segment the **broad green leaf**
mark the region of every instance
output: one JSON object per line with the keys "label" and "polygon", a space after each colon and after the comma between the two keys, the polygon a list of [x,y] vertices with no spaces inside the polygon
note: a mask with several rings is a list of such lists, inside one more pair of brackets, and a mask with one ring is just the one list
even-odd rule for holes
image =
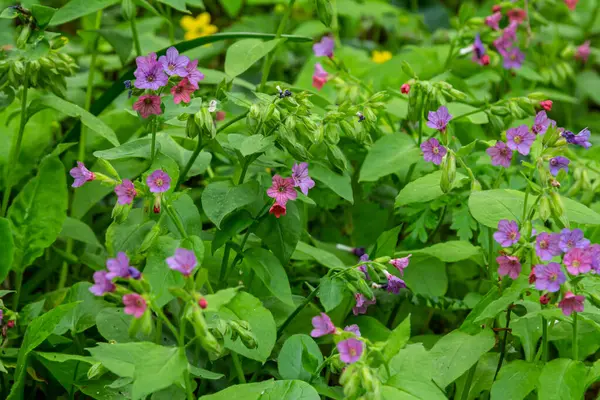
{"label": "broad green leaf", "polygon": [[251,67],[255,63],[266,55],[285,39],[276,39],[265,42],[258,39],[245,39],[236,42],[227,49],[224,67],[225,73],[231,77],[235,77],[241,74]]}
{"label": "broad green leaf", "polygon": [[214,394],[201,396],[198,400],[257,400],[268,390],[274,388],[275,380],[269,380],[260,382],[235,385],[230,386]]}
{"label": "broad green leaf", "polygon": [[76,19],[111,6],[119,2],[119,0],[71,0],[55,13],[51,21],[51,25],[59,25]]}
{"label": "broad green leaf", "polygon": [[391,333],[389,337],[383,350],[383,357],[385,362],[389,362],[393,357],[397,355],[400,350],[407,344],[410,338],[411,328],[410,317],[410,313]]}
{"label": "broad green leaf", "polygon": [[196,367],[190,364],[188,364],[188,371],[193,375],[200,378],[204,379],[213,380],[217,380],[223,378],[225,375],[207,370],[203,368]]}
{"label": "broad green leaf", "polygon": [[229,17],[233,18],[237,16],[241,8],[242,8],[243,0],[221,0],[221,2],[220,2],[225,10],[229,16]]}
{"label": "broad green leaf", "polygon": [[444,263],[433,257],[413,256],[409,265],[404,271],[404,279],[408,288],[415,293],[431,296],[442,296],[446,293],[448,286],[448,279]]}
{"label": "broad green leaf", "polygon": [[67,391],[71,391],[73,384],[87,380],[87,373],[91,366],[96,361],[91,357],[60,353],[52,353],[34,352],[35,356]]}
{"label": "broad green leaf", "polygon": [[396,256],[405,256],[410,253],[415,254],[422,254],[435,257],[444,262],[452,263],[479,256],[481,255],[481,248],[477,246],[474,246],[470,243],[466,241],[448,241],[443,243],[439,243],[429,247],[417,250],[407,251],[396,253]]}
{"label": "broad green leaf", "polygon": [[218,311],[222,306],[226,306],[237,294],[239,288],[229,288],[220,290],[213,294],[209,294],[204,296],[208,304],[206,310],[209,311]]}
{"label": "broad green leaf", "polygon": [[250,248],[244,252],[244,264],[250,269],[254,271],[256,275],[270,292],[274,296],[283,302],[289,305],[294,305],[291,294],[291,291],[287,275],[285,270],[275,255],[267,250],[260,248]]}
{"label": "broad green leaf", "polygon": [[302,360],[306,357],[305,353],[309,354],[316,359],[318,365],[323,362],[323,356],[318,345],[310,336],[303,334],[297,334],[289,337],[285,342],[277,358],[279,375],[284,379],[295,379],[310,382],[314,371],[308,371],[304,368]]}
{"label": "broad green leaf", "polygon": [[68,199],[66,178],[63,163],[56,157],[47,157],[41,163],[36,177],[28,182],[14,200],[9,209],[7,216],[11,223],[13,228],[15,251],[13,264],[16,269],[23,269],[32,264],[56,239],[60,232],[66,216]]}
{"label": "broad green leaf", "polygon": [[[444,194],[440,186],[442,171],[436,171],[434,172],[419,178],[411,182],[404,187],[396,197],[395,206],[398,207],[414,203],[424,203],[436,199]],[[465,175],[457,172],[452,188],[454,189],[462,186],[468,179]]]}
{"label": "broad green leaf", "polygon": [[[202,236],[202,219],[198,209],[191,197],[187,194],[181,194],[176,200],[172,202],[172,207],[174,212],[179,218],[183,225],[183,227],[188,235]],[[166,224],[173,236],[177,238],[181,238],[181,234],[170,217],[166,220]],[[198,263],[202,263],[200,259]]]}
{"label": "broad green leaf", "polygon": [[514,400],[523,400],[529,393],[535,389],[542,367],[538,364],[531,363],[521,360],[516,360],[508,364],[504,364],[500,370],[497,379],[494,383],[491,390],[491,400],[498,400],[509,399]]}
{"label": "broad green leaf", "polygon": [[[446,105],[451,115],[452,115],[456,118],[457,116],[471,112],[477,108],[463,103],[452,102],[447,104]],[[488,124],[488,119],[487,115],[483,112],[479,112],[468,116],[464,119],[474,124]]]}
{"label": "broad green leaf", "polygon": [[217,181],[209,184],[202,194],[202,208],[209,219],[219,228],[221,223],[225,217],[235,210],[242,208],[254,202],[259,195],[259,186],[256,181],[250,181],[240,185],[236,186],[228,181]]}
{"label": "broad green leaf", "polygon": [[239,149],[241,153],[245,158],[251,155],[264,152],[274,145],[275,140],[275,136],[264,137],[263,135],[258,134],[247,137],[242,143]]}
{"label": "broad green leaf", "polygon": [[295,202],[287,202],[287,208],[286,215],[278,219],[274,215],[270,214],[260,220],[256,230],[255,234],[262,239],[263,244],[267,246],[279,260],[283,265],[287,265],[299,241],[302,230],[302,226],[298,209]]}
{"label": "broad green leaf", "polygon": [[78,282],[70,288],[68,293],[65,299],[65,303],[77,303],[77,306],[64,316],[60,323],[56,328],[54,333],[62,336],[68,329],[74,334],[80,333],[96,325],[96,317],[99,312],[108,307],[114,307],[111,303],[106,302],[103,298],[96,296],[89,291],[92,284],[88,282]]}
{"label": "broad green leaf", "polygon": [[325,250],[312,246],[300,241],[297,245],[295,252],[296,253],[304,255],[313,259],[323,266],[330,268],[342,268],[346,265],[337,257],[333,254]]}
{"label": "broad green leaf", "polygon": [[142,208],[132,209],[125,221],[121,222],[114,221],[106,230],[106,248],[109,254],[114,255],[121,251],[126,252],[137,252],[144,239],[156,223],[151,220],[146,220]]}
{"label": "broad green leaf", "polygon": [[93,230],[85,223],[75,218],[67,217],[62,225],[62,229],[60,233],[60,237],[73,239],[90,245],[98,247],[102,247]]}
{"label": "broad green leaf", "polygon": [[391,330],[385,326],[382,322],[377,319],[376,318],[364,315],[358,316],[350,316],[346,321],[347,325],[356,324],[358,325],[360,330],[361,336],[370,340],[374,342],[382,342],[386,341],[391,333]]}
{"label": "broad green leaf", "polygon": [[319,299],[325,310],[327,312],[337,307],[344,299],[346,292],[346,285],[345,281],[339,278],[333,278],[326,276],[321,279],[318,294]]}
{"label": "broad green leaf", "polygon": [[512,303],[516,302],[520,297],[523,291],[529,288],[528,278],[523,276],[512,282],[512,285],[507,289],[503,290],[501,297],[493,301],[476,317],[475,322],[480,322],[486,319],[493,318],[498,314],[504,310]]}
{"label": "broad green leaf", "polygon": [[57,9],[37,4],[31,5],[31,13],[35,20],[37,26],[41,29],[45,29],[52,19],[54,14],[56,13]]}
{"label": "broad green leaf", "polygon": [[538,379],[537,384],[538,398],[546,400],[583,399],[586,386],[587,367],[581,362],[568,359],[559,358],[555,359],[544,365]]}
{"label": "broad green leaf", "polygon": [[97,151],[93,153],[94,157],[110,160],[120,159],[133,157],[146,158],[150,158],[151,146],[151,138],[142,138],[131,141],[110,149]]}
{"label": "broad green leaf", "polygon": [[418,161],[421,157],[421,152],[409,135],[398,133],[384,136],[377,140],[370,149],[361,167],[359,181],[375,181],[383,177],[401,170],[403,166],[412,164]]}
{"label": "broad green leaf", "polygon": [[185,13],[189,13],[189,12],[186,7],[186,0],[158,0],[158,1],[167,5],[177,10]]}
{"label": "broad green leaf", "polygon": [[337,194],[352,203],[354,202],[350,176],[346,174],[345,175],[341,175],[318,163],[312,163],[310,167],[310,173],[312,178],[323,183]]}
{"label": "broad green leaf", "polygon": [[169,288],[174,287],[183,287],[184,283],[183,275],[179,272],[170,269],[166,262],[166,258],[173,256],[176,249],[180,246],[180,241],[167,236],[161,236],[155,242],[148,255],[147,261],[143,273],[151,288],[151,292],[155,297],[157,306],[162,307],[173,299],[173,295],[169,292]]}
{"label": "broad green leaf", "polygon": [[133,41],[132,37],[125,34],[117,30],[113,29],[100,29],[95,31],[102,36],[113,48],[117,54],[122,64],[122,65],[126,65],[129,58],[131,54],[133,47]]}
{"label": "broad green leaf", "polygon": [[563,203],[567,217],[572,222],[588,225],[600,225],[600,214],[575,200],[565,197],[560,196]]}
{"label": "broad green leaf", "polygon": [[10,225],[9,220],[0,217],[0,243],[2,243],[2,252],[0,252],[0,283],[4,281],[10,271],[13,264],[14,252],[14,243],[13,236]]}
{"label": "broad green leaf", "polygon": [[279,380],[274,382],[274,386],[270,389],[266,390],[264,394],[260,396],[260,400],[316,400],[320,400],[321,398],[316,390],[309,384],[305,382],[297,380]]}
{"label": "broad green leaf", "polygon": [[129,327],[132,322],[134,317],[124,313],[123,308],[110,307],[112,308],[103,308],[96,316],[96,323],[98,331],[103,338],[109,342],[113,341],[117,343],[124,343],[136,341],[136,339],[129,336]]}
{"label": "broad green leaf", "polygon": [[471,384],[469,388],[465,387],[469,371],[456,381],[457,388],[455,398],[462,398],[464,394],[464,390],[469,389],[468,400],[473,400],[480,399],[481,392],[490,392],[493,382],[495,373],[499,359],[499,353],[485,353],[479,360],[476,365],[475,370]]}
{"label": "broad green leaf", "polygon": [[395,251],[402,225],[399,225],[392,229],[384,232],[378,238],[373,249],[369,253],[372,259],[381,256],[392,256]]}
{"label": "broad green leaf", "polygon": [[533,361],[537,351],[538,342],[542,334],[542,317],[536,312],[539,312],[541,308],[538,302],[526,301],[522,303],[527,309],[527,314],[522,317],[513,316],[511,320],[510,326],[512,330],[512,335],[519,337],[525,354],[526,361]]}

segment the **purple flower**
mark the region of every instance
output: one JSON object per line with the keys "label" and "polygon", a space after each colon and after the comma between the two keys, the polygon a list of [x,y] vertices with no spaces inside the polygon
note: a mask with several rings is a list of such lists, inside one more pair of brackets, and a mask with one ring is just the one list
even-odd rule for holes
{"label": "purple flower", "polygon": [[321,312],[319,316],[312,317],[312,324],[314,329],[310,332],[312,337],[316,338],[330,334],[335,334],[336,329],[330,318],[325,313]]}
{"label": "purple flower", "polygon": [[101,296],[106,293],[113,292],[117,287],[112,283],[110,279],[107,278],[107,271],[97,271],[93,274],[94,284],[89,288],[90,292],[97,296]]}
{"label": "purple flower", "polygon": [[600,245],[598,244],[592,244],[588,249],[590,255],[592,259],[592,268],[596,274],[600,274]]}
{"label": "purple flower", "polygon": [[569,131],[563,131],[561,136],[565,137],[566,141],[571,144],[577,145],[583,147],[587,149],[592,146],[589,140],[590,136],[590,132],[588,128],[585,128],[576,135]]}
{"label": "purple flower", "polygon": [[530,151],[531,146],[535,140],[536,137],[535,134],[531,133],[526,125],[522,125],[516,128],[512,128],[508,129],[506,133],[507,141],[507,145],[511,150],[515,150],[524,155],[528,155]]}
{"label": "purple flower", "polygon": [[108,259],[106,263],[107,268],[109,272],[106,274],[106,278],[111,280],[117,277],[127,278],[130,276],[129,267],[129,259],[125,252],[119,252],[116,258]]}
{"label": "purple flower", "polygon": [[319,57],[321,56],[332,57],[335,43],[332,37],[328,36],[324,36],[321,41],[313,45],[313,51],[315,56]]}
{"label": "purple flower", "polygon": [[367,311],[368,306],[376,303],[376,299],[374,298],[370,300],[360,293],[356,293],[354,294],[356,303],[352,310],[354,314],[354,315],[365,314]]}
{"label": "purple flower", "polygon": [[292,178],[294,182],[294,187],[299,187],[301,191],[304,195],[308,195],[308,190],[313,188],[315,186],[315,182],[309,177],[308,170],[308,163],[302,162],[304,163],[296,164],[296,162],[292,168]]}
{"label": "purple flower", "polygon": [[563,261],[566,267],[568,272],[572,275],[577,275],[588,272],[592,269],[592,253],[587,249],[576,248],[572,248],[564,255]]}
{"label": "purple flower", "polygon": [[541,111],[537,113],[537,114],[534,121],[534,125],[532,127],[532,132],[535,134],[541,135],[545,134],[549,126],[553,121],[547,117],[547,115],[545,111]]}
{"label": "purple flower", "polygon": [[512,150],[502,141],[497,141],[495,145],[487,149],[486,152],[491,157],[492,165],[497,166],[502,166],[506,168],[510,166],[512,160],[513,154]]}
{"label": "purple flower", "polygon": [[314,72],[312,78],[312,86],[316,88],[317,90],[321,90],[323,86],[324,86],[328,79],[329,75],[324,69],[320,63],[316,63],[315,66]]}
{"label": "purple flower", "polygon": [[192,272],[197,265],[197,259],[195,254],[192,250],[181,248],[176,248],[174,256],[166,258],[166,261],[170,269],[178,271],[182,273],[186,277],[190,276]]}
{"label": "purple flower", "polygon": [[437,165],[440,165],[444,156],[447,154],[447,149],[440,144],[438,140],[434,138],[430,138],[430,139],[422,143],[420,147],[423,152],[423,156],[425,161],[430,161]]}
{"label": "purple flower", "polygon": [[591,52],[590,46],[591,42],[588,40],[581,45],[577,47],[575,55],[575,58],[583,62],[586,63]]}
{"label": "purple flower", "polygon": [[147,177],[146,182],[152,193],[159,193],[168,191],[170,188],[171,179],[169,175],[165,172],[161,170],[155,170]]}
{"label": "purple flower", "polygon": [[127,179],[123,179],[122,183],[115,187],[115,192],[118,197],[118,203],[122,205],[131,204],[133,200],[137,194],[137,192],[132,181]]}
{"label": "purple flower", "polygon": [[140,318],[145,312],[147,308],[147,303],[143,297],[136,293],[124,295],[122,299],[125,306],[124,311],[127,315],[132,315],[136,318]]}
{"label": "purple flower", "polygon": [[508,27],[506,27],[502,33],[501,37],[500,37],[493,42],[497,50],[502,56],[506,57],[509,53],[511,47],[516,39],[516,32],[518,24],[514,22],[511,22]]}
{"label": "purple flower", "polygon": [[522,65],[525,58],[525,54],[519,50],[519,48],[515,47],[510,49],[504,57],[503,67],[506,69],[519,69]]}
{"label": "purple flower", "polygon": [[359,360],[363,352],[363,342],[354,338],[350,338],[345,340],[341,341],[337,344],[337,348],[340,355],[340,360],[345,363],[350,364],[355,362]]}
{"label": "purple flower", "polygon": [[[368,273],[367,265],[365,264],[360,264],[357,269],[362,272],[365,276],[365,279],[370,280],[370,277]],[[359,258],[360,261],[370,261],[369,259],[369,255],[365,253],[366,254],[361,255]]]}
{"label": "purple flower", "polygon": [[500,12],[494,12],[493,14],[485,18],[485,24],[494,30],[500,30],[499,25],[499,23],[502,18],[502,13]]}
{"label": "purple flower", "polygon": [[498,230],[493,234],[493,238],[503,247],[507,247],[511,246],[515,244],[519,241],[520,237],[519,229],[517,223],[514,221],[500,220],[498,224]]}
{"label": "purple flower", "polygon": [[185,77],[189,74],[186,68],[190,61],[188,57],[179,54],[178,50],[174,46],[167,49],[166,55],[159,57],[158,62],[162,65],[164,72],[168,75],[176,75],[181,77]]}
{"label": "purple flower", "polygon": [[398,258],[390,260],[389,263],[393,265],[400,273],[402,275],[405,268],[409,265],[411,254],[407,256],[402,258]]}
{"label": "purple flower", "polygon": [[549,165],[550,171],[553,176],[557,176],[560,170],[563,169],[567,172],[568,172],[568,166],[570,162],[568,158],[560,156],[558,156],[551,159],[550,158]]}
{"label": "purple flower", "polygon": [[433,112],[431,110],[428,114],[428,119],[427,126],[433,129],[436,129],[442,133],[446,130],[448,122],[452,119],[452,115],[449,114],[448,109],[444,106],[440,106],[437,111]]}
{"label": "purple flower", "polygon": [[346,326],[344,329],[344,331],[350,332],[357,336],[357,337],[361,337],[359,326],[355,324],[351,324],[353,325]]}
{"label": "purple flower", "polygon": [[145,57],[137,57],[136,60],[137,68],[134,74],[136,78],[134,86],[139,89],[146,89],[157,90],[161,87],[166,85],[168,81],[168,77],[165,73],[161,64],[157,62],[155,53],[151,53]]}
{"label": "purple flower", "polygon": [[521,271],[521,265],[518,257],[512,256],[503,255],[495,258],[499,265],[498,272],[499,276],[509,275],[509,277],[513,279],[517,279]]}
{"label": "purple flower", "polygon": [[128,269],[129,276],[133,279],[135,279],[137,280],[141,278],[141,274],[139,270],[137,268],[130,266]]}
{"label": "purple flower", "polygon": [[580,295],[575,295],[569,291],[564,295],[562,300],[559,302],[559,306],[562,310],[564,315],[569,316],[574,312],[584,312],[584,303],[585,297]]}
{"label": "purple flower", "polygon": [[590,240],[584,238],[583,232],[579,229],[570,230],[566,228],[561,231],[559,243],[559,247],[563,252],[567,252],[573,248],[579,248],[584,249],[588,247],[590,243]]}
{"label": "purple flower", "polygon": [[74,183],[73,181],[72,187],[80,187],[84,184],[89,181],[93,181],[95,178],[95,174],[87,169],[83,163],[77,160],[77,167],[72,168],[70,171],[70,175],[74,178]]}
{"label": "purple flower", "polygon": [[189,61],[189,62],[186,67],[187,76],[186,74],[186,76],[189,81],[196,89],[199,87],[198,83],[205,78],[205,75],[201,72],[197,70],[198,60],[192,60],[194,61]]}
{"label": "purple flower", "polygon": [[485,52],[485,48],[483,42],[482,42],[479,34],[476,35],[473,46],[473,55],[472,60],[477,63],[481,65],[489,65],[489,56],[486,56]]}
{"label": "purple flower", "polygon": [[285,206],[288,200],[295,200],[297,197],[297,193],[294,188],[294,180],[291,178],[284,178],[279,175],[275,175],[272,179],[272,185],[267,191],[267,195],[272,198],[278,203]]}
{"label": "purple flower", "polygon": [[406,286],[405,282],[401,279],[395,276],[384,270],[384,273],[388,281],[386,288],[389,293],[397,294],[401,291],[399,290],[407,287]]}
{"label": "purple flower", "polygon": [[536,253],[539,258],[544,261],[550,261],[553,257],[561,254],[561,250],[559,247],[560,234],[550,234],[543,232],[537,236],[536,241]]}
{"label": "purple flower", "polygon": [[566,281],[566,275],[562,272],[560,264],[556,263],[550,263],[547,265],[539,264],[534,267],[534,273],[536,277],[535,286],[537,290],[546,290],[550,292],[556,292],[560,290],[560,285]]}

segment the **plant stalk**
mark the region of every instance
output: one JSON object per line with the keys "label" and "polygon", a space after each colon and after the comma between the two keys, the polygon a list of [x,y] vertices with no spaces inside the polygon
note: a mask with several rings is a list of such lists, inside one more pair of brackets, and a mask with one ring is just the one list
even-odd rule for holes
{"label": "plant stalk", "polygon": [[548,349],[548,322],[544,317],[540,317],[542,318],[542,361],[547,362],[549,358]]}
{"label": "plant stalk", "polygon": [[506,349],[506,345],[508,337],[511,314],[511,309],[513,305],[512,302],[507,308],[506,324],[504,334],[503,340],[501,343],[500,356],[497,368],[495,372],[493,381],[495,381],[500,370],[502,366],[503,361],[505,357]]}
{"label": "plant stalk", "polygon": [[239,381],[241,384],[245,384],[246,380],[241,363],[241,362],[237,353],[233,352],[231,352],[231,356]]}
{"label": "plant stalk", "polygon": [[190,158],[180,174],[178,181],[175,187],[176,191],[184,181],[185,182],[187,176],[203,147],[202,135],[199,132],[197,144]]}
{"label": "plant stalk", "polygon": [[578,361],[578,313],[574,311],[573,316],[573,326],[572,347],[572,356],[573,360]]}
{"label": "plant stalk", "polygon": [[139,37],[137,28],[136,23],[136,15],[133,15],[130,20],[132,35],[137,56],[141,56],[142,52]]}

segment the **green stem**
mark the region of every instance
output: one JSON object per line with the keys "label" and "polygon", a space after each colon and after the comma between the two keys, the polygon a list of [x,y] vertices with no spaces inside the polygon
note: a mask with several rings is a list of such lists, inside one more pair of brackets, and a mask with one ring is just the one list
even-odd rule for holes
{"label": "green stem", "polygon": [[494,265],[494,244],[493,233],[492,228],[488,227],[487,229],[488,237],[488,278],[491,278],[492,274],[492,268]]}
{"label": "green stem", "polygon": [[231,355],[234,366],[240,383],[245,384],[246,383],[246,379],[242,368],[242,365],[237,353],[233,352],[232,351]]}
{"label": "green stem", "polygon": [[574,311],[573,316],[573,327],[572,348],[572,356],[573,360],[578,361],[578,313]]}
{"label": "green stem", "polygon": [[223,258],[222,260],[220,273],[219,282],[225,285],[226,286],[225,278],[227,274],[227,271],[228,263],[231,247],[229,242],[226,242],[225,245]]}
{"label": "green stem", "polygon": [[136,23],[136,15],[133,15],[130,20],[132,35],[137,56],[141,56],[142,52],[139,37],[137,28]]}
{"label": "green stem", "polygon": [[187,400],[196,400],[196,398],[193,392],[191,380],[189,371],[185,370],[187,371],[184,371],[183,376],[185,383],[186,388]]}
{"label": "green stem", "polygon": [[160,319],[162,320],[172,333],[176,339],[179,339],[179,333],[177,329],[175,327],[164,314],[162,310],[158,307],[154,306],[152,308],[159,318]]}
{"label": "green stem", "polygon": [[284,330],[293,320],[312,300],[317,294],[320,286],[319,284],[294,311],[288,316],[281,326],[277,329],[277,336],[279,337]]}
{"label": "green stem", "polygon": [[475,182],[476,180],[474,175],[472,171],[466,164],[462,158],[462,157],[457,156],[456,158],[461,166],[466,170],[472,182]]}
{"label": "green stem", "polygon": [[8,162],[5,167],[5,183],[6,187],[4,193],[2,204],[2,212],[0,215],[5,217],[12,188],[12,181],[10,171],[17,167],[18,160],[20,153],[24,131],[27,120],[27,100],[28,86],[29,64],[25,62],[25,72],[23,76],[23,89],[21,97],[20,126],[17,135],[17,140],[14,146],[12,147]]}
{"label": "green stem", "polygon": [[151,163],[153,163],[155,158],[156,150],[155,152],[156,142],[156,133],[158,122],[159,121],[155,118],[149,122],[151,125],[151,135],[152,139],[151,144]]}
{"label": "green stem", "polygon": [[237,116],[231,120],[225,123],[217,129],[217,133],[218,133],[224,130],[233,124],[246,117],[249,112],[250,111],[247,111]]}
{"label": "green stem", "polygon": [[433,238],[437,233],[441,227],[443,223],[446,214],[447,208],[447,207],[448,206],[444,205],[441,210],[439,219],[438,223],[435,228],[429,236],[431,238]]}
{"label": "green stem", "polygon": [[175,187],[175,192],[179,188],[182,183],[185,182],[187,175],[194,163],[197,158],[203,147],[202,135],[198,133],[198,139],[197,144],[190,158],[180,174],[178,181]]}
{"label": "green stem", "polygon": [[167,205],[165,208],[168,215],[176,227],[182,237],[187,239],[188,235],[184,227],[182,222],[177,214],[176,214],[171,205]]}
{"label": "green stem", "polygon": [[172,17],[172,11],[170,7],[166,6],[166,13],[168,21],[169,37],[170,42],[171,44],[175,44],[175,30]]}
{"label": "green stem", "polygon": [[242,170],[239,178],[238,185],[239,185],[243,184],[247,171],[248,168],[251,162],[246,158],[242,166]]}
{"label": "green stem", "polygon": [[549,357],[548,350],[548,322],[542,315],[542,361],[547,362]]}
{"label": "green stem", "polygon": [[[65,260],[62,265],[58,284],[58,288],[59,290],[64,288],[65,287],[68,276],[69,268],[69,263]],[[66,250],[65,254],[72,254],[73,243],[72,239],[67,241]],[[59,249],[53,249],[58,253],[60,253]]]}
{"label": "green stem", "polygon": [[503,340],[501,343],[500,356],[497,368],[495,372],[494,378],[493,380],[495,381],[500,370],[504,359],[505,358],[507,338],[508,338],[510,320],[511,318],[511,314],[512,302],[507,308],[506,324],[504,334]]}
{"label": "green stem", "polygon": [[524,224],[527,216],[527,207],[528,199],[530,192],[530,186],[529,181],[531,181],[535,172],[535,169],[531,171],[531,172],[527,183],[525,195],[523,208],[522,217],[521,223]]}
{"label": "green stem", "polygon": [[462,400],[468,400],[469,396],[470,388],[475,374],[477,363],[470,368],[470,369],[467,376],[467,380],[464,385],[462,394],[461,399]]}
{"label": "green stem", "polygon": [[18,311],[19,299],[20,298],[23,279],[24,270],[19,270],[15,271],[15,292],[13,298],[13,311]]}
{"label": "green stem", "polygon": [[420,146],[422,142],[423,124],[423,117],[424,109],[428,95],[422,98],[421,106],[419,116],[419,122],[418,137],[418,141],[417,145]]}

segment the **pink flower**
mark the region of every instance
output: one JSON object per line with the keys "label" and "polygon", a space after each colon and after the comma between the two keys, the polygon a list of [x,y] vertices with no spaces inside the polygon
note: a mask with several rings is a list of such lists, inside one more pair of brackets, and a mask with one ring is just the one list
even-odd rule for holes
{"label": "pink flower", "polygon": [[576,59],[586,63],[590,54],[590,41],[588,40],[578,47],[577,48],[575,56]]}
{"label": "pink flower", "polygon": [[225,120],[226,113],[223,111],[217,111],[216,114],[216,121],[219,122]]}
{"label": "pink flower", "polygon": [[322,56],[333,57],[333,52],[335,44],[334,39],[330,36],[323,36],[321,41],[313,45],[313,50],[314,54],[318,57]]}
{"label": "pink flower", "polygon": [[170,188],[171,179],[169,175],[165,172],[161,170],[155,170],[147,177],[146,182],[150,189],[150,192],[155,193],[167,192]]}
{"label": "pink flower", "polygon": [[77,167],[72,168],[70,171],[70,175],[74,178],[74,183],[73,181],[72,187],[80,187],[84,184],[89,181],[93,181],[95,178],[95,174],[87,169],[83,163],[77,160]]}
{"label": "pink flower", "polygon": [[432,162],[436,165],[440,165],[444,156],[447,154],[447,149],[435,138],[430,138],[430,139],[422,143],[420,147],[423,153],[424,160]]}
{"label": "pink flower", "polygon": [[312,324],[314,329],[311,332],[311,336],[315,338],[335,333],[336,328],[327,314],[321,312],[319,316],[312,317]]}
{"label": "pink flower", "polygon": [[592,266],[592,256],[591,252],[586,249],[576,248],[572,248],[564,255],[563,261],[569,273],[573,275],[578,275],[581,273],[585,273],[591,270]]}
{"label": "pink flower", "polygon": [[507,247],[511,246],[515,244],[519,241],[520,237],[519,229],[516,221],[500,220],[498,224],[498,230],[493,234],[493,238],[503,247]]}
{"label": "pink flower", "polygon": [[275,202],[271,207],[269,210],[269,213],[275,215],[276,218],[280,218],[282,215],[286,215],[286,206]]}
{"label": "pink flower", "polygon": [[90,292],[97,296],[101,296],[106,293],[113,292],[116,288],[116,287],[107,276],[108,272],[106,271],[97,271],[93,274],[94,284],[89,289]]}
{"label": "pink flower", "polygon": [[564,1],[568,8],[572,11],[574,11],[576,7],[579,0],[564,0]]}
{"label": "pink flower", "polygon": [[511,150],[515,150],[524,155],[528,155],[530,151],[531,146],[535,140],[536,137],[534,133],[530,132],[527,125],[522,125],[516,128],[512,128],[508,129],[506,133],[507,141],[507,145]]}
{"label": "pink flower", "polygon": [[133,108],[134,110],[139,112],[142,118],[147,118],[151,115],[159,115],[162,113],[161,104],[161,100],[159,96],[153,95],[143,95],[134,103]]}
{"label": "pink flower", "polygon": [[136,318],[140,318],[145,312],[147,308],[147,303],[143,297],[136,293],[131,293],[133,294],[128,294],[123,296],[123,302],[125,306],[124,311],[127,315],[132,315]]}
{"label": "pink flower", "polygon": [[564,295],[562,300],[559,302],[559,306],[562,310],[565,316],[570,316],[574,312],[584,312],[584,303],[585,297],[581,295],[575,295],[569,291]]}
{"label": "pink flower", "polygon": [[508,168],[512,162],[513,153],[505,143],[501,141],[497,141],[495,145],[487,149],[486,152],[491,158],[492,165],[497,166],[503,166],[504,168]]}
{"label": "pink flower", "polygon": [[109,272],[106,274],[106,278],[111,280],[117,277],[127,278],[130,276],[129,269],[130,268],[128,256],[123,252],[119,252],[116,258],[108,259],[106,263],[107,268]]}
{"label": "pink flower", "polygon": [[453,117],[449,112],[446,106],[440,106],[437,111],[429,111],[428,115],[428,119],[427,126],[433,129],[435,129],[443,133],[445,133],[447,126],[449,122]]}
{"label": "pink flower", "polygon": [[508,17],[510,22],[514,22],[518,24],[521,24],[526,18],[526,14],[525,10],[519,8],[515,8],[515,9],[510,10],[506,13]]}
{"label": "pink flower", "polygon": [[115,187],[115,192],[118,197],[118,203],[122,205],[131,204],[133,200],[137,194],[135,187],[131,180],[123,179],[122,183]]}
{"label": "pink flower", "polygon": [[292,178],[294,182],[294,187],[299,187],[301,191],[304,195],[308,195],[308,190],[313,188],[315,186],[315,182],[311,179],[308,173],[308,163],[304,162],[299,164],[295,163],[292,168]]}
{"label": "pink flower", "polygon": [[190,276],[193,271],[197,265],[197,259],[195,254],[192,250],[181,248],[177,248],[175,252],[174,256],[166,258],[166,262],[170,269],[178,271],[182,273],[186,277]]}
{"label": "pink flower", "polygon": [[494,30],[500,30],[499,25],[499,23],[502,18],[502,13],[500,12],[494,12],[493,14],[485,18],[485,24]]}
{"label": "pink flower", "polygon": [[545,110],[547,111],[551,111],[552,109],[553,104],[552,100],[545,100],[540,102],[540,106]]}
{"label": "pink flower", "polygon": [[390,260],[389,263],[393,265],[400,273],[402,275],[405,268],[409,265],[411,254],[407,256],[402,258],[398,258]]}
{"label": "pink flower", "polygon": [[345,363],[350,364],[355,362],[359,360],[363,352],[364,348],[363,342],[357,339],[353,338],[349,338],[349,339],[341,341],[337,344],[337,348],[340,355],[340,360]]}
{"label": "pink flower", "polygon": [[346,326],[344,329],[344,331],[353,333],[355,335],[358,337],[361,337],[359,326],[355,324],[351,324],[353,325]]}
{"label": "pink flower", "polygon": [[316,88],[317,90],[321,90],[327,81],[329,76],[320,63],[316,63],[315,66],[314,72],[312,78],[312,86]]}
{"label": "pink flower", "polygon": [[180,102],[189,103],[191,100],[191,94],[197,89],[189,82],[188,78],[184,78],[179,84],[171,88],[171,93],[174,97],[174,104],[180,104]]}
{"label": "pink flower", "polygon": [[410,92],[411,86],[407,83],[403,83],[401,87],[401,93],[406,94],[408,94]]}
{"label": "pink flower", "polygon": [[521,265],[518,257],[503,255],[495,258],[499,265],[498,272],[499,276],[509,275],[509,277],[513,279],[517,279],[521,271]]}
{"label": "pink flower", "polygon": [[275,199],[276,203],[285,206],[288,200],[295,200],[297,197],[297,193],[294,188],[294,182],[292,178],[284,178],[279,175],[275,175],[272,179],[272,185],[267,191],[268,196]]}
{"label": "pink flower", "polygon": [[193,60],[188,63],[186,67],[187,74],[187,78],[193,87],[194,86],[197,90],[199,86],[198,83],[205,78],[204,74],[197,70],[198,60]]}
{"label": "pink flower", "polygon": [[356,303],[352,310],[354,314],[354,315],[365,314],[369,305],[372,305],[376,303],[376,299],[374,298],[370,300],[360,293],[355,293],[354,295]]}

